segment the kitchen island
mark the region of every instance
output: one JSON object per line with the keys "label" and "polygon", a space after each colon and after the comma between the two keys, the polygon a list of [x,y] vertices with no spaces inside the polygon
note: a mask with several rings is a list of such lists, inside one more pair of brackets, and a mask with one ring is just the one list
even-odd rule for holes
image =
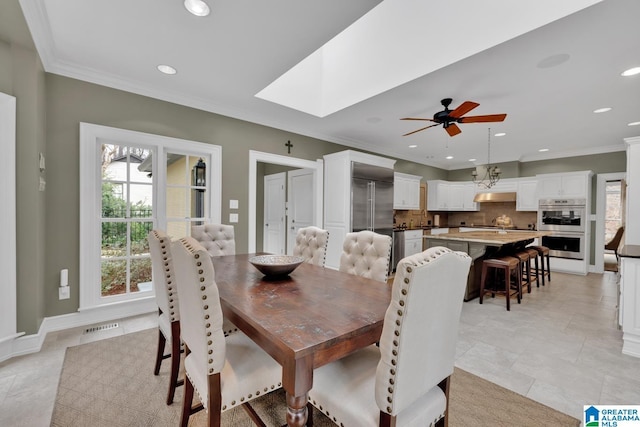
{"label": "kitchen island", "polygon": [[499,252],[507,253],[525,247],[539,238],[551,234],[550,232],[540,231],[520,231],[489,230],[483,231],[456,232],[434,235],[425,235],[426,243],[426,248],[437,246],[444,246],[453,250],[465,252],[473,259],[464,300],[468,301],[479,296],[481,274],[482,268],[482,260],[495,255]]}

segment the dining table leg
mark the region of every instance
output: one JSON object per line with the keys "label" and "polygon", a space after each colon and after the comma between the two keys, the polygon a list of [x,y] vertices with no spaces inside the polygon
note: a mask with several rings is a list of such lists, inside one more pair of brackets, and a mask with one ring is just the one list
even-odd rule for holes
{"label": "dining table leg", "polygon": [[313,376],[313,364],[312,357],[308,356],[307,357],[293,360],[291,363],[286,363],[283,367],[283,387],[286,393],[287,414],[286,415],[287,426],[292,427],[305,427],[307,420],[307,407],[308,393],[312,386]]}

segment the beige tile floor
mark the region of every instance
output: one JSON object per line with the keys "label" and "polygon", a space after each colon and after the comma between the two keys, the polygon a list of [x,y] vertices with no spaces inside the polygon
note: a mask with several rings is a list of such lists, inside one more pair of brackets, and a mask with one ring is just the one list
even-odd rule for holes
{"label": "beige tile floor", "polygon": [[[608,272],[603,275],[590,273],[587,277],[556,273],[552,275],[552,282],[543,288],[534,288],[519,305],[514,302],[510,312],[506,312],[504,298],[486,299],[482,306],[476,299],[464,304],[463,308],[456,366],[580,419],[584,404],[640,404],[640,359],[621,354],[622,338],[615,321],[616,291],[615,274]],[[155,326],[155,314],[117,320],[118,328],[83,335],[85,327],[48,334],[40,353],[13,358],[0,364],[0,427],[26,426],[30,427],[49,426],[61,367],[67,347]]]}

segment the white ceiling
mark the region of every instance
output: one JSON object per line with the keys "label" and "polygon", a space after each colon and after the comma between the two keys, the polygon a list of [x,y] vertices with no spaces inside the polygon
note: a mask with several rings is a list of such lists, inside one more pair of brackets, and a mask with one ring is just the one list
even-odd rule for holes
{"label": "white ceiling", "polygon": [[[430,58],[441,61],[444,53],[466,50],[465,39],[478,51],[438,69],[321,118],[261,99],[256,94],[379,4],[379,0],[326,0],[313,2],[294,0],[207,0],[212,14],[201,19],[186,12],[180,0],[19,0],[46,71],[125,90],[378,153],[446,169],[467,168],[487,161],[487,128],[508,135],[491,139],[491,163],[538,160],[624,150],[623,138],[640,135],[640,126],[630,127],[626,124],[640,120],[640,76],[620,77],[623,70],[640,65],[640,0],[606,0],[482,51],[476,41],[495,44],[488,35],[496,32],[495,14],[501,16],[505,27],[514,32],[512,22],[518,22],[522,32],[528,29],[495,5],[505,0],[494,0],[481,12],[466,13],[453,9],[449,3],[426,0],[432,13],[423,13],[424,29],[439,29],[436,35],[409,32],[406,43],[393,42],[402,58]],[[441,110],[440,99],[453,97],[452,109],[468,99],[481,105],[467,115],[508,113],[503,123],[459,125],[463,133],[451,138],[438,126],[403,138],[404,133],[426,126],[426,122],[400,121],[402,117],[429,117]],[[158,64],[170,64],[179,70],[175,76],[164,75],[155,70]],[[576,10],[597,0],[572,0]],[[546,3],[533,1],[533,10],[520,9],[527,16]],[[609,113],[593,114],[593,109],[611,107]],[[568,55],[568,61],[553,65],[560,55]],[[417,50],[414,36],[423,40]],[[485,32],[478,22],[487,24]],[[344,74],[353,69],[345,66]]]}

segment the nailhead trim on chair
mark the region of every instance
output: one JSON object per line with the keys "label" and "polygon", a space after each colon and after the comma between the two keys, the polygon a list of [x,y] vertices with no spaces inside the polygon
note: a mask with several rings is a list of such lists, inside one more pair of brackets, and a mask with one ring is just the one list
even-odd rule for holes
{"label": "nailhead trim on chair", "polygon": [[[165,269],[165,279],[167,286],[170,312],[169,314],[171,323],[179,320],[179,309],[177,306],[177,295],[173,287],[173,282],[174,278],[173,275],[172,260],[169,259],[168,255],[167,248],[171,243],[169,238],[160,236],[157,230],[152,230],[154,237],[160,241]],[[157,288],[155,292],[159,291]]]}
{"label": "nailhead trim on chair", "polygon": [[[245,400],[249,400],[253,397],[253,393],[250,393],[246,396],[240,397],[240,401],[233,400],[230,405],[222,404],[221,411],[234,407],[237,404],[242,404]],[[207,295],[202,295],[203,307],[205,314],[204,319],[209,320],[212,313],[209,313],[209,304],[205,302],[207,298]],[[196,252],[194,248],[190,245],[186,239],[181,239],[185,246],[194,257],[196,260],[200,258],[200,254]],[[206,334],[208,337],[212,335],[210,322],[205,323]],[[213,354],[213,348],[211,347],[213,344],[212,340],[207,340],[208,353],[209,355]],[[205,283],[206,279],[203,275],[205,270],[201,269],[197,271],[200,276],[199,281]],[[205,402],[204,398],[197,389],[194,388],[200,401]],[[207,373],[211,374],[215,373],[213,368],[209,368]],[[208,360],[208,364],[212,365],[214,361],[211,357]],[[200,287],[201,293],[206,290],[205,285]],[[202,263],[199,260],[196,265],[201,267]],[[255,395],[260,395],[260,390],[256,390]],[[192,377],[187,373],[192,383],[194,382]],[[275,389],[276,385],[271,385],[271,390]],[[276,387],[281,387],[281,382],[279,382]],[[264,392],[268,392],[268,389],[264,387]]]}
{"label": "nailhead trim on chair", "polygon": [[[402,309],[397,309],[397,317],[395,321],[397,328],[394,332],[394,335],[399,338],[392,341],[392,356],[398,356],[399,339],[401,335],[402,323],[402,318],[404,313]],[[393,399],[395,390],[394,388],[397,370],[392,367],[389,371],[390,376],[389,381],[390,386],[387,389],[388,393],[387,400],[389,404],[386,409],[387,414],[391,414],[393,411]],[[443,248],[442,249],[430,255],[430,258],[422,258],[416,257],[416,266],[428,263],[442,255],[453,251]],[[408,294],[408,288],[411,284],[410,277],[404,277],[403,282],[406,287],[401,288],[400,292],[403,296]],[[444,418],[445,413],[443,413],[431,423],[430,426],[435,425],[440,419]],[[408,265],[406,268],[406,273],[410,275],[413,271],[412,265]],[[405,299],[399,299],[398,303],[402,308],[406,304]],[[391,364],[395,366],[397,363],[397,359],[391,359]]]}

